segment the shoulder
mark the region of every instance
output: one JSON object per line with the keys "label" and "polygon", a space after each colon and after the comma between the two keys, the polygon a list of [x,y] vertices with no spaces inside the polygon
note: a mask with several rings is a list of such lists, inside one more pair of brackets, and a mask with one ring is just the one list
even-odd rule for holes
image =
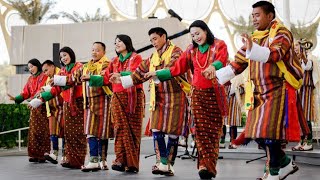
{"label": "shoulder", "polygon": [[215,37],[213,45],[214,44],[216,46],[221,46],[219,47],[227,46],[225,42],[223,40],[216,38]]}

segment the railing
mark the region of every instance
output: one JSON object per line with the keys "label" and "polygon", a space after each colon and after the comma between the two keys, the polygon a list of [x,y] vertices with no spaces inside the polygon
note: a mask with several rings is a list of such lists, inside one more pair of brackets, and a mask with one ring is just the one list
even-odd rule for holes
{"label": "railing", "polygon": [[23,127],[25,128],[21,128],[7,131],[1,132],[0,131],[0,135],[5,134],[6,134],[18,131],[18,143],[19,151],[21,151],[21,132],[22,130],[26,130],[30,128],[28,127]]}

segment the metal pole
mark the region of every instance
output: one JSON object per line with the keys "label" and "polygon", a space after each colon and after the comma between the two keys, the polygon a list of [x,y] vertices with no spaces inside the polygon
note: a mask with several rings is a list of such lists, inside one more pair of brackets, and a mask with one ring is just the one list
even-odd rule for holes
{"label": "metal pole", "polygon": [[136,10],[137,19],[142,19],[142,0],[135,0],[135,4]]}
{"label": "metal pole", "polygon": [[21,151],[21,130],[19,130],[18,133],[18,141],[19,151]]}

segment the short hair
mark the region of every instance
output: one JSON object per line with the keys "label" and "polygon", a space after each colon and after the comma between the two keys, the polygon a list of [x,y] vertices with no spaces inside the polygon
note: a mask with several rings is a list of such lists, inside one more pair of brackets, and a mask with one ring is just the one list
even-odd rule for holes
{"label": "short hair", "polygon": [[55,66],[53,61],[49,60],[45,60],[42,64],[43,67],[45,64],[51,66]]}
{"label": "short hair", "polygon": [[[120,34],[116,36],[116,40],[118,38],[120,40],[125,44],[126,48],[127,51],[130,52],[135,52],[135,50],[133,46],[131,38],[127,35],[123,34]],[[119,55],[121,53],[116,52],[119,57]]]}
{"label": "short hair", "polygon": [[100,44],[103,48],[104,51],[106,51],[106,45],[102,42],[98,41],[93,43],[94,44]]}
{"label": "short hair", "polygon": [[165,29],[161,27],[153,27],[155,28],[151,28],[148,33],[149,36],[154,33],[159,34],[157,35],[162,36],[164,33],[166,35],[166,39],[168,39],[168,37],[167,33]]}
{"label": "short hair", "polygon": [[[64,46],[66,47],[61,48],[59,52],[59,54],[62,52],[68,53],[71,59],[70,63],[75,63],[76,61],[76,57],[74,52],[70,47]],[[60,60],[61,64],[64,66],[66,65]]]}
{"label": "short hair", "polygon": [[273,4],[267,1],[260,1],[256,2],[256,3],[252,5],[252,9],[253,8],[261,7],[262,9],[266,14],[273,13],[274,17],[273,15],[273,19],[274,19],[276,15],[275,10],[275,8]]}
{"label": "short hair", "polygon": [[37,67],[38,71],[36,72],[42,72],[42,66],[39,60],[35,58],[34,58],[28,61],[28,65],[29,63],[32,64],[32,65]]}
{"label": "short hair", "polygon": [[[213,34],[206,23],[204,21],[200,20],[197,20],[193,22],[189,27],[189,32],[192,27],[196,27],[200,28],[205,31],[207,32],[206,42],[210,45],[212,45],[214,42],[214,38],[215,38]],[[198,47],[198,44],[192,40],[193,45],[194,47]]]}

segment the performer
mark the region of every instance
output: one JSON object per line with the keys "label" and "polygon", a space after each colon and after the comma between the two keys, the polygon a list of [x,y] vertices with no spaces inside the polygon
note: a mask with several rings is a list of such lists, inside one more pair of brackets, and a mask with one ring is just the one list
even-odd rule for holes
{"label": "performer", "polygon": [[[61,95],[59,95],[54,98],[47,102],[46,101],[46,106],[47,116],[49,120],[50,139],[51,141],[51,149],[50,153],[46,152],[44,155],[46,159],[47,160],[54,164],[57,164],[58,155],[59,147],[58,138],[62,138],[62,157],[61,162],[65,161],[64,148],[64,130],[63,107],[63,99]],[[52,79],[54,75],[56,75],[60,72],[60,68],[56,67],[55,67],[54,63],[50,60],[46,60],[46,61],[42,63],[42,70],[48,77],[46,82],[46,86],[42,86],[42,91],[45,91],[51,89],[51,85],[49,83],[50,79]]]}
{"label": "performer", "polygon": [[[63,167],[80,169],[84,163],[85,159],[87,146],[86,139],[84,133],[84,119],[82,87],[81,84],[77,83],[70,85],[70,83],[67,84],[67,80],[72,80],[77,70],[81,69],[83,65],[79,62],[76,62],[76,57],[74,51],[69,47],[64,47],[59,51],[61,63],[64,67],[60,70],[59,75],[54,75],[54,78],[49,81],[52,88],[46,91],[41,93],[40,101],[43,102],[48,101],[57,96],[61,95],[63,98],[63,116],[65,123],[64,131],[65,137],[65,160],[60,163]],[[30,102],[34,101],[36,102],[40,99],[34,99]],[[32,107],[36,107],[36,105]]]}
{"label": "performer", "polygon": [[[140,154],[141,132],[142,122],[144,115],[144,107],[145,99],[142,83],[125,90],[121,84],[112,84],[113,95],[111,99],[111,112],[114,125],[115,139],[115,150],[116,158],[112,164],[112,169],[118,171],[124,171],[137,173],[139,170],[139,158]],[[104,76],[96,75],[89,75],[81,77],[84,80],[89,80],[91,86],[110,85],[109,78],[112,74],[117,74],[121,76],[129,76],[134,72],[142,61],[141,56],[136,53],[130,37],[124,34],[116,35],[115,44],[115,49],[118,56],[114,58],[106,70]]]}
{"label": "performer", "polygon": [[196,141],[198,153],[198,163],[199,175],[201,179],[210,179],[215,177],[217,173],[216,170],[219,148],[219,140],[221,133],[223,122],[223,116],[226,116],[228,110],[225,90],[224,86],[220,85],[215,81],[207,80],[202,73],[202,71],[212,64],[218,69],[226,65],[228,57],[227,47],[223,40],[216,39],[204,21],[197,20],[190,25],[189,29],[193,42],[175,63],[172,67],[154,72],[150,72],[145,75],[146,78],[156,76],[161,82],[184,73],[191,68],[193,73],[192,86],[192,92],[191,96],[192,102],[191,106],[194,116],[196,136]]}
{"label": "performer", "polygon": [[[159,82],[150,78],[150,105],[149,109],[151,113],[150,122],[150,128],[152,132],[154,143],[154,148],[156,155],[156,163],[152,168],[152,174],[158,174],[172,176],[174,175],[174,171],[173,167],[177,153],[178,141],[178,137],[184,134],[187,121],[187,100],[185,92],[184,92],[181,87],[183,83],[187,88],[188,85],[183,76],[166,82]],[[122,83],[123,88],[128,88],[142,83],[149,80],[149,77],[145,77],[145,73],[152,72],[167,67],[171,67],[181,54],[182,53],[181,49],[168,40],[167,32],[162,27],[156,27],[149,30],[148,34],[151,42],[156,50],[151,57],[141,63],[137,69],[129,76],[119,76],[119,74],[113,74],[109,80],[113,83]],[[165,133],[169,135],[167,146],[165,143]]]}
{"label": "performer", "polygon": [[308,151],[313,150],[312,141],[312,122],[315,122],[316,118],[314,109],[318,106],[315,102],[315,86],[319,81],[319,70],[317,60],[313,57],[311,53],[308,54],[308,50],[312,48],[313,44],[309,41],[302,39],[295,44],[295,50],[301,62],[302,68],[304,70],[303,79],[303,84],[299,92],[299,97],[302,103],[302,107],[304,115],[306,119],[310,132],[310,134],[306,136],[306,135],[301,136],[301,142],[297,143],[299,144],[291,149],[294,151]]}
{"label": "performer", "polygon": [[251,37],[246,34],[242,34],[244,46],[239,50],[235,56],[235,60],[230,65],[215,72],[215,68],[213,66],[206,69],[204,73],[208,79],[212,78],[216,75],[219,83],[223,84],[244,70],[248,67],[250,77],[248,83],[253,86],[250,88],[246,88],[246,95],[252,95],[244,105],[249,109],[245,132],[245,136],[256,140],[266,151],[269,161],[266,165],[266,171],[262,179],[283,179],[297,171],[298,168],[281,148],[281,141],[285,140],[292,141],[300,141],[299,133],[300,131],[299,122],[304,133],[309,133],[306,124],[302,122],[303,116],[299,113],[301,105],[297,98],[297,90],[302,82],[302,70],[300,64],[297,59],[293,56],[293,38],[291,32],[275,20],[275,11],[274,7],[270,2],[264,1],[259,1],[253,5],[253,24],[256,29]]}
{"label": "performer", "polygon": [[[44,105],[35,108],[30,108],[30,116],[28,136],[28,150],[29,162],[35,162],[44,163],[45,161],[44,153],[50,151],[49,128],[48,120],[46,114],[46,109]],[[48,77],[42,72],[41,64],[38,59],[32,59],[28,61],[28,68],[31,75],[28,79],[22,91],[18,96],[14,97],[9,94],[8,95],[11,100],[15,101],[16,104],[20,104],[25,100],[32,99],[38,96],[40,92],[41,88],[45,83]]]}

